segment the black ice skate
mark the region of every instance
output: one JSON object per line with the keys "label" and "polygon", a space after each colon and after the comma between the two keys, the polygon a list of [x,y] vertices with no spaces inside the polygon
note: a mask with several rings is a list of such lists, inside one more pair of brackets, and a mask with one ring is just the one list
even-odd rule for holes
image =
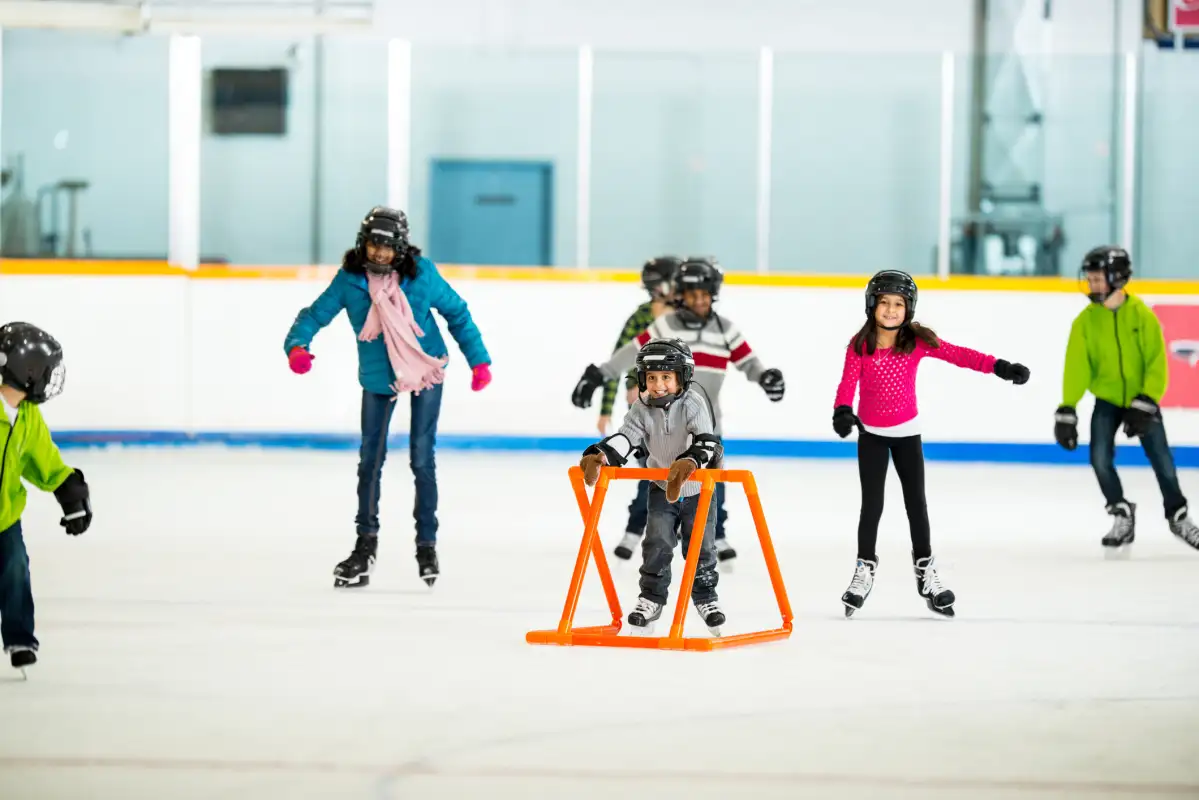
{"label": "black ice skate", "polygon": [[624,560],[630,560],[640,541],[642,535],[628,530],[614,549],[613,554],[618,558]]}
{"label": "black ice skate", "polygon": [[377,543],[377,535],[359,534],[353,551],[348,558],[338,564],[334,571],[335,580],[334,588],[360,588],[368,586],[376,561]]}
{"label": "black ice skate", "polygon": [[936,571],[934,558],[930,557],[914,560],[914,568],[918,591],[925,600],[930,610],[948,617],[953,617],[955,613],[953,606],[956,600],[954,593],[943,586]]}
{"label": "black ice skate", "polygon": [[439,576],[439,567],[435,544],[419,544],[416,549],[416,557],[419,575],[429,587],[433,586]]}
{"label": "black ice skate", "polygon": [[1117,558],[1128,557],[1129,547],[1135,540],[1135,518],[1136,504],[1125,501],[1121,501],[1106,507],[1107,512],[1114,517],[1113,528],[1102,538],[1102,544],[1105,549],[1105,558]]}
{"label": "black ice skate", "polygon": [[877,565],[877,561],[857,559],[854,576],[848,588],[841,598],[845,608],[845,617],[850,618],[856,611],[861,609],[873,586]]}
{"label": "black ice skate", "polygon": [[627,621],[633,628],[633,635],[648,635],[651,630],[650,626],[660,618],[663,610],[663,605],[643,597],[639,597],[633,611],[628,615]]}
{"label": "black ice skate", "polygon": [[14,646],[7,651],[10,653],[10,662],[12,667],[21,671],[23,677],[27,677],[25,670],[37,662],[36,651],[30,647],[20,646]]}
{"label": "black ice skate", "polygon": [[1172,516],[1169,523],[1172,533],[1193,548],[1199,549],[1199,527],[1188,517],[1188,510],[1185,506]]}
{"label": "black ice skate", "polygon": [[714,599],[708,602],[700,603],[695,604],[696,609],[711,634],[717,637],[721,636],[721,627],[726,621],[726,617],[720,607],[718,600]]}
{"label": "black ice skate", "polygon": [[737,556],[737,552],[729,543],[725,537],[715,539],[715,546],[719,568],[726,572],[731,572],[733,568],[733,561]]}

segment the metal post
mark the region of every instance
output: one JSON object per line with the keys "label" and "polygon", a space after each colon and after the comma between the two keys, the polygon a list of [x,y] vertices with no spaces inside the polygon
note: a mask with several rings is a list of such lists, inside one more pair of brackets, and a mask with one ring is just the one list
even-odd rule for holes
{"label": "metal post", "polygon": [[953,52],[944,52],[942,58],[941,81],[940,126],[939,207],[938,217],[937,274],[940,279],[947,279],[950,274],[950,249],[952,202],[954,113],[955,109],[955,57]]}
{"label": "metal post", "polygon": [[409,207],[411,171],[411,43],[405,40],[393,39],[388,42],[388,88],[387,173],[387,203],[390,207],[405,210]]}
{"label": "metal post", "polygon": [[1139,78],[1139,55],[1135,52],[1128,52],[1124,59],[1122,119],[1121,202],[1120,244],[1134,257],[1136,209],[1138,122],[1140,105]]}
{"label": "metal post", "polygon": [[758,93],[758,131],[757,190],[756,263],[757,273],[769,272],[769,250],[771,203],[773,100],[774,95],[773,84],[774,65],[772,48],[763,46],[759,52]]}
{"label": "metal post", "polygon": [[198,36],[171,36],[169,47],[168,97],[169,179],[169,243],[168,260],[171,265],[188,269],[197,269],[200,256],[200,172],[202,89],[201,41]]}
{"label": "metal post", "polygon": [[578,51],[577,155],[576,202],[576,267],[587,268],[590,263],[590,225],[592,134],[594,67],[593,51],[590,45],[581,45]]}

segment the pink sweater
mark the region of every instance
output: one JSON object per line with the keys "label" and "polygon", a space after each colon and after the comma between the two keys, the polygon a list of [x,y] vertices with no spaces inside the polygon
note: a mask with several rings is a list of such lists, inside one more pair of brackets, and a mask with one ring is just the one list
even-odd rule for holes
{"label": "pink sweater", "polygon": [[896,354],[890,349],[877,348],[872,355],[860,355],[847,346],[842,377],[836,393],[835,406],[847,405],[852,407],[855,389],[860,384],[860,396],[857,414],[863,424],[880,428],[897,426],[917,417],[916,378],[918,365],[924,357],[936,358],[957,366],[985,373],[994,373],[995,357],[941,340],[939,348],[932,348],[919,339],[911,354]]}

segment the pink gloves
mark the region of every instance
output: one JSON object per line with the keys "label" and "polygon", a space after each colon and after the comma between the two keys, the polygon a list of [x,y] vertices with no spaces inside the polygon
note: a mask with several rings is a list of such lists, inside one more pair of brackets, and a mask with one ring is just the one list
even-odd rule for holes
{"label": "pink gloves", "polygon": [[314,357],[303,346],[296,346],[288,353],[289,366],[294,373],[299,374],[307,373],[311,368]]}
{"label": "pink gloves", "polygon": [[486,387],[492,380],[489,364],[479,364],[472,369],[472,380],[471,387],[473,391],[479,391]]}

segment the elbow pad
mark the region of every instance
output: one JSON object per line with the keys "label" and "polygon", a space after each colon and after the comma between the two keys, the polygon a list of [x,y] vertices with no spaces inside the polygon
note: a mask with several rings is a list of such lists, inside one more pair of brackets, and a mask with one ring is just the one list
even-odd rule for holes
{"label": "elbow pad", "polygon": [[719,464],[723,455],[723,446],[720,438],[711,434],[695,434],[691,446],[677,458],[689,458],[693,460],[701,467],[710,464]]}
{"label": "elbow pad", "polygon": [[584,451],[582,455],[589,455],[598,453],[604,455],[607,465],[617,467],[622,467],[627,463],[629,456],[633,453],[635,448],[627,437],[620,432],[604,439],[597,443],[590,446]]}

